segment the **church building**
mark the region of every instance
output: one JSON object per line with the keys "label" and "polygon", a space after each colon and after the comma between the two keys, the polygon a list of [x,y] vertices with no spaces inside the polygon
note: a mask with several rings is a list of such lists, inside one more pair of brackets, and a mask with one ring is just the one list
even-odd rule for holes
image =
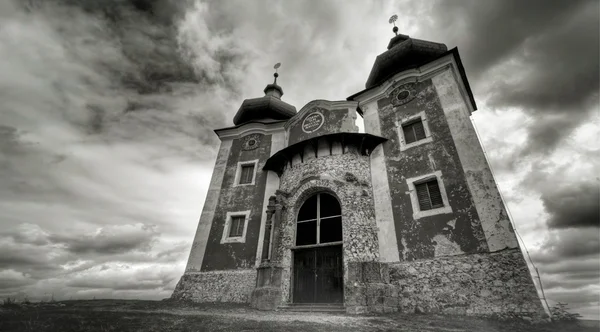
{"label": "church building", "polygon": [[[544,316],[544,311],[499,192],[470,118],[477,108],[457,49],[400,34],[395,29],[386,51],[376,57],[364,89],[341,101],[313,100],[299,110],[282,100],[283,89],[275,82],[266,86],[263,97],[244,100],[233,120],[233,126],[214,130],[221,142],[210,184],[185,271],[171,298],[201,302],[242,302],[262,310],[274,310],[304,307],[313,310],[329,308],[350,313],[379,312],[433,312],[472,315],[514,314],[520,316]],[[364,119],[364,134],[355,124],[358,115]]]}

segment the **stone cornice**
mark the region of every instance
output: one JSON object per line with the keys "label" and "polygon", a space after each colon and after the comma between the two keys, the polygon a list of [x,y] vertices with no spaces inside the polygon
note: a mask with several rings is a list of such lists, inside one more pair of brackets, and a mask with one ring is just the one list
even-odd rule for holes
{"label": "stone cornice", "polygon": [[284,125],[287,121],[278,121],[276,122],[271,122],[267,123],[259,122],[251,122],[243,124],[238,126],[225,128],[214,130],[214,131],[218,136],[221,140],[228,139],[232,139],[239,138],[246,135],[256,133],[262,134],[266,135],[275,133],[284,132]]}

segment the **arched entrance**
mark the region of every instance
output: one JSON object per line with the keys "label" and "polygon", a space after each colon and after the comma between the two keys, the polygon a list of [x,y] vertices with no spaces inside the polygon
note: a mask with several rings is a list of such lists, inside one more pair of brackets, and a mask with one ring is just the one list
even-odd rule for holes
{"label": "arched entrance", "polygon": [[341,206],[335,197],[326,193],[318,193],[308,198],[303,204],[299,211],[296,222],[296,240],[293,255],[293,303],[343,303],[342,231],[342,225]]}

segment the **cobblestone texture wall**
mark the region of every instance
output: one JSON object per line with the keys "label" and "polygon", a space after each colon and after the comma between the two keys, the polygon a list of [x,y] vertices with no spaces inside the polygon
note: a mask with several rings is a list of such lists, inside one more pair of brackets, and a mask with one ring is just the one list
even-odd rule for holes
{"label": "cobblestone texture wall", "polygon": [[366,263],[351,265],[346,288],[346,305],[349,312],[357,313],[366,312],[438,312],[450,314],[512,316],[539,318],[544,316],[543,309],[528,269],[519,249],[509,249],[495,253],[475,254],[443,257],[409,262],[391,263]]}
{"label": "cobblestone texture wall", "polygon": [[343,251],[345,275],[347,271],[347,263],[352,262],[377,261],[379,253],[371,184],[369,164],[369,157],[360,155],[350,150],[346,154],[325,156],[310,160],[303,163],[286,168],[281,178],[280,190],[288,194],[284,202],[286,209],[283,214],[280,237],[277,247],[274,251],[272,259],[283,267],[282,288],[284,302],[290,301],[290,283],[291,249],[295,244],[295,225],[297,212],[306,199],[317,192],[328,192],[337,197],[341,204],[342,211]]}
{"label": "cobblestone texture wall", "polygon": [[181,300],[190,300],[196,302],[228,302],[247,303],[250,299],[250,295],[256,284],[256,269],[248,269],[246,270],[216,271],[185,273],[177,284],[176,288],[171,297],[172,299]]}

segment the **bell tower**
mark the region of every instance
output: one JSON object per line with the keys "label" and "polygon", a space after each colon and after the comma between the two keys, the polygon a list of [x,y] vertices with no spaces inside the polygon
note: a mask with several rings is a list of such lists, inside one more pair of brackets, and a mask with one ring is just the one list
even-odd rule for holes
{"label": "bell tower", "polygon": [[[357,101],[359,112],[364,118],[366,133],[384,137],[388,140],[376,148],[371,155],[371,175],[378,233],[380,261],[388,264],[392,284],[400,285],[406,296],[401,299],[406,307],[418,307],[426,311],[438,311],[446,307],[469,314],[505,311],[510,307],[526,312],[539,313],[542,307],[497,187],[470,118],[477,109],[457,48],[449,50],[444,44],[412,38],[408,35],[398,34],[398,28],[394,26],[394,34],[385,51],[376,58],[363,91],[351,96],[347,100]],[[429,280],[415,280],[417,274],[428,275]],[[394,23],[397,17],[393,16],[389,23]]]}
{"label": "bell tower", "polygon": [[[284,123],[296,114],[295,107],[281,100],[283,89],[277,83],[278,72],[274,72],[275,80],[264,88],[264,97],[245,99],[232,120],[235,126],[214,130],[221,142],[210,184],[185,271],[172,297],[200,301],[245,302],[255,283],[256,273],[256,266],[260,263],[265,234],[266,213],[270,198],[279,187],[279,177],[273,172],[263,171],[263,167],[270,156],[284,147],[285,141]],[[203,287],[217,283],[229,291],[208,292]],[[280,68],[278,63],[274,69]]]}

